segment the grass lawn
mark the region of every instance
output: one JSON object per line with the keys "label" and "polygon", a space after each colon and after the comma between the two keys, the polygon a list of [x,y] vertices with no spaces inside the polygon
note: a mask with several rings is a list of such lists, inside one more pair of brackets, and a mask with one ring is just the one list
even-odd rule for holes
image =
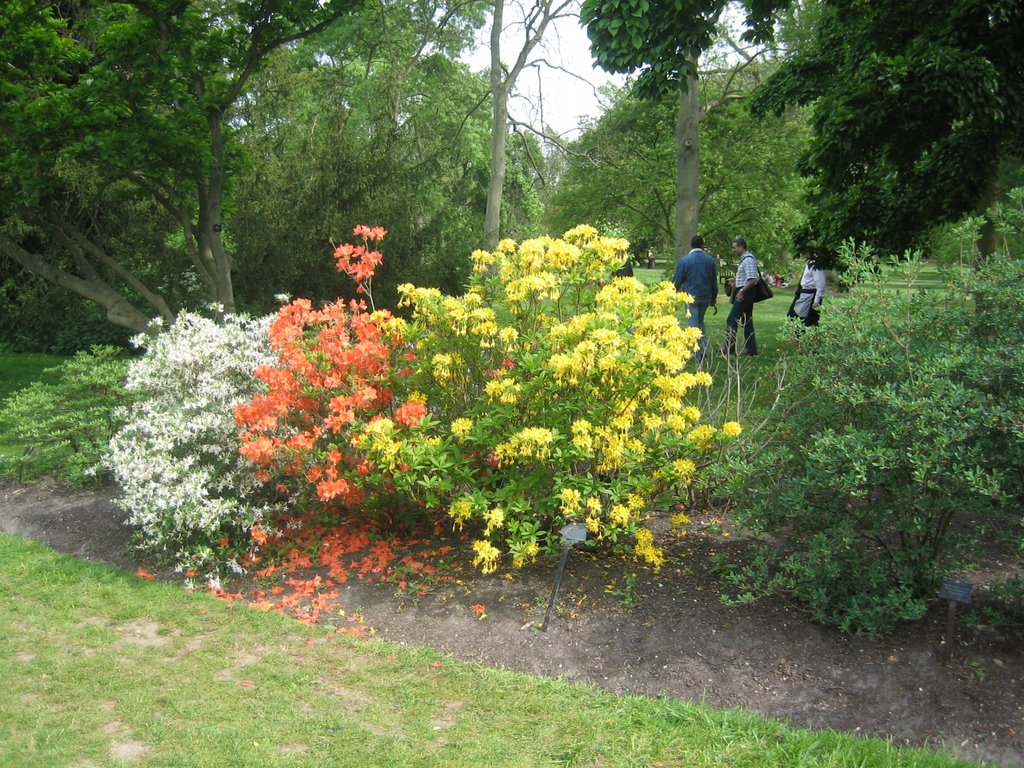
{"label": "grass lawn", "polygon": [[0,354],[0,406],[9,395],[35,381],[42,379],[44,370],[58,365],[68,358],[63,356],[47,354]]}
{"label": "grass lawn", "polygon": [[884,741],[859,739],[838,733],[798,730],[741,712],[722,712],[673,700],[611,695],[593,688],[455,661],[427,649],[338,636],[275,614],[262,613],[58,554],[36,543],[0,535],[0,681],[0,764],[8,768],[67,766],[392,766],[704,766],[923,766],[969,765],[941,754],[896,748]]}

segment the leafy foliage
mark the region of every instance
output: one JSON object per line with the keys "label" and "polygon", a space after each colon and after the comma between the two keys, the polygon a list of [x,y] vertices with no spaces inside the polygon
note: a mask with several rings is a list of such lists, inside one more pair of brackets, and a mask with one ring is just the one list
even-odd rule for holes
{"label": "leafy foliage", "polygon": [[790,59],[767,82],[753,104],[758,113],[781,112],[791,105],[812,104],[814,137],[802,164],[813,185],[811,220],[800,239],[805,246],[812,241],[830,259],[845,237],[863,239],[887,253],[919,246],[921,236],[936,224],[982,210],[993,202],[999,162],[1021,154],[1024,122],[1021,70],[1024,47],[1024,10],[1018,2],[970,3],[947,0],[929,3],[926,10],[910,0],[892,0],[882,3],[859,0],[825,0],[819,4],[814,37],[802,40]]}
{"label": "leafy foliage", "polygon": [[132,400],[123,388],[127,364],[121,351],[113,347],[96,346],[87,352],[80,352],[69,360],[45,371],[49,380],[35,382],[11,395],[0,412],[0,420],[7,435],[6,440],[26,451],[20,456],[4,456],[0,468],[5,473],[17,472],[20,477],[53,474],[72,484],[82,484],[90,481],[111,436],[121,423],[116,409]]}
{"label": "leafy foliage", "polygon": [[[649,97],[666,93],[695,72],[696,63],[700,55],[711,47],[719,18],[729,4],[721,0],[689,0],[682,2],[663,0],[584,0],[581,12],[581,22],[586,25],[596,63],[608,71],[628,73],[639,70],[636,87],[642,95]],[[772,11],[779,3],[772,0],[751,0],[745,3],[750,31],[746,37],[753,40],[764,40],[770,35]]]}
{"label": "leafy foliage", "polygon": [[[380,306],[395,306],[397,284],[410,280],[456,292],[464,285],[470,269],[466,255],[477,245],[486,196],[488,119],[485,102],[486,81],[463,64],[438,53],[417,57],[415,45],[424,20],[394,21],[379,29],[369,23],[355,40],[335,32],[274,56],[266,73],[254,81],[255,100],[244,107],[245,124],[239,134],[253,161],[239,179],[239,198],[231,221],[238,262],[237,291],[250,307],[266,308],[281,288],[315,302],[353,296],[350,282],[323,277],[322,258],[333,249],[330,238],[354,219],[389,221],[389,257],[375,275],[375,295]],[[512,208],[522,211],[530,205],[528,186],[525,195],[510,195]],[[405,17],[405,6],[385,10]],[[523,166],[509,152],[514,169]]]}
{"label": "leafy foliage", "polygon": [[[110,324],[99,306],[78,297],[73,296],[57,286],[14,266],[6,279],[0,278],[0,349],[18,353],[36,352],[69,355],[97,346],[112,346],[127,348],[130,335],[126,330]],[[6,262],[0,256],[0,270]]]}
{"label": "leafy foliage", "polygon": [[137,200],[155,201],[162,209],[162,231],[173,225],[181,233],[191,264],[211,300],[233,309],[231,266],[220,231],[239,157],[230,112],[266,56],[280,46],[310,35],[350,12],[356,4],[347,0],[282,0],[205,3],[177,0],[137,3],[102,1],[66,4],[13,0],[0,8],[0,58],[9,63],[0,73],[0,103],[5,129],[0,136],[0,205],[4,226],[0,233],[0,252],[31,271],[104,306],[111,321],[140,332],[154,311],[169,322],[174,314],[160,288],[105,244],[113,229],[92,230],[81,208],[89,208],[89,198],[69,176],[96,179],[101,188],[123,181],[136,191]]}
{"label": "leafy foliage", "polygon": [[[944,290],[925,290],[914,287],[921,261],[912,255],[877,274],[866,266],[864,249],[852,265],[862,282],[852,297],[832,301],[820,327],[800,335],[779,410],[773,416],[778,431],[758,438],[759,452],[742,486],[738,520],[769,539],[756,568],[746,570],[745,579],[767,591],[790,591],[822,621],[848,630],[887,631],[896,621],[920,617],[941,576],[971,554],[977,531],[984,525],[1019,526],[1024,489],[1024,384],[1020,343],[1024,328],[1015,297],[1004,286],[1024,277],[1024,263],[1003,257],[991,261],[963,282],[955,280]],[[893,274],[904,286],[894,291],[883,282]]]}

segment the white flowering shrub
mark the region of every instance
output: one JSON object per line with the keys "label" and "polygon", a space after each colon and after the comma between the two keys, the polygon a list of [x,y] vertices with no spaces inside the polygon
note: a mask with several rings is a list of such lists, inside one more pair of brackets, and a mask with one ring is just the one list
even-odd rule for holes
{"label": "white flowering shrub", "polygon": [[213,579],[222,568],[241,569],[236,556],[248,541],[248,531],[272,510],[261,498],[261,485],[256,481],[251,463],[240,456],[234,404],[250,399],[260,385],[253,374],[257,366],[274,362],[268,333],[270,318],[227,317],[220,323],[192,314],[182,314],[172,326],[155,336],[140,336],[133,342],[145,349],[145,355],[130,365],[126,385],[138,400],[123,412],[124,426],[113,435],[105,462],[124,492],[118,502],[128,514],[128,522],[139,528],[144,546],[172,557],[180,571]]}

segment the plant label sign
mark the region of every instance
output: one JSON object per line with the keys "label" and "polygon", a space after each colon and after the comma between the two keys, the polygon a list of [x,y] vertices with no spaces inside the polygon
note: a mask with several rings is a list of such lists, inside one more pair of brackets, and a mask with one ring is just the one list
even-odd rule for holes
{"label": "plant label sign", "polygon": [[967,604],[971,602],[974,586],[971,582],[951,577],[944,577],[942,581],[940,592],[940,598],[960,603]]}

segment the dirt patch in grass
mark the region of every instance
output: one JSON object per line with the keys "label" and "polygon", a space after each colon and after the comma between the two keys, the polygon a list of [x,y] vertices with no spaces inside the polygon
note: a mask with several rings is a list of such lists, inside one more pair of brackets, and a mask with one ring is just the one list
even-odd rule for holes
{"label": "dirt patch in grass", "polygon": [[[743,558],[747,545],[708,528],[669,550],[669,561],[660,574],[572,551],[568,561],[559,597],[546,631],[541,631],[557,563],[548,560],[511,574],[478,577],[469,566],[457,545],[450,560],[456,578],[419,596],[414,588],[352,579],[335,586],[346,614],[325,612],[320,622],[341,626],[354,615],[379,636],[397,643],[427,644],[461,659],[594,684],[607,690],[701,701],[716,707],[740,707],[809,728],[829,728],[892,739],[895,744],[940,747],[967,759],[987,759],[1001,766],[1024,766],[1024,626],[958,623],[953,652],[944,654],[947,606],[936,598],[926,617],[883,639],[844,635],[812,623],[797,606],[771,599],[732,608],[721,603],[718,574],[723,564]],[[131,550],[130,533],[107,491],[74,491],[55,485],[22,486],[0,483],[0,531],[43,541],[60,551],[134,571],[141,566],[163,578],[177,578]],[[260,586],[238,582],[228,592]]]}
{"label": "dirt patch in grass", "polygon": [[170,635],[162,634],[160,625],[151,621],[134,621],[114,628],[119,635],[122,643],[147,647],[167,647],[171,645],[174,638]]}
{"label": "dirt patch in grass", "polygon": [[112,759],[131,762],[137,762],[148,756],[152,749],[147,745],[132,738],[132,731],[120,721],[111,721],[104,726],[103,733],[111,738],[110,755]]}

